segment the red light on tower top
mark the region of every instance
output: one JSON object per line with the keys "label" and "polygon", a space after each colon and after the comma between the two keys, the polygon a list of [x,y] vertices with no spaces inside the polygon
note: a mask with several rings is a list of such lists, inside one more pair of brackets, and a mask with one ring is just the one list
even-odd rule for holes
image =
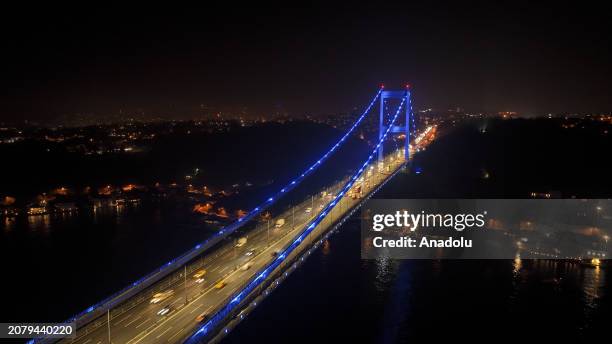
{"label": "red light on tower top", "polygon": [[408,83],[405,85],[406,89],[410,89],[411,87],[412,86]]}
{"label": "red light on tower top", "polygon": [[380,86],[380,88],[384,88],[385,87],[383,83],[381,83]]}

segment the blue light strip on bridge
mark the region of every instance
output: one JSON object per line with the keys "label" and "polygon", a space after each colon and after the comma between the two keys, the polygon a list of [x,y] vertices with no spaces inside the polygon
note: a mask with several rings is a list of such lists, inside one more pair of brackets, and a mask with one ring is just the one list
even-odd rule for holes
{"label": "blue light strip on bridge", "polygon": [[[233,223],[222,228],[211,237],[198,244],[191,250],[161,266],[161,267],[129,285],[125,288],[100,302],[90,307],[78,314],[70,318],[67,322],[73,322],[95,311],[100,307],[105,306],[111,307],[124,300],[114,300],[120,297],[131,289],[140,285],[148,279],[153,277],[157,274],[161,273],[168,269],[177,265],[176,262],[183,260],[195,254],[201,254],[200,250],[214,239],[230,234],[247,222],[258,215],[289,191],[298,186],[307,176],[311,174],[329,158],[350,136],[368,114],[383,90],[382,86],[364,111],[353,124],[347,132],[319,159],[302,173],[273,196],[268,198],[261,204]],[[30,342],[38,342],[38,339]]]}
{"label": "blue light strip on bridge", "polygon": [[394,116],[380,140],[369,156],[358,171],[349,180],[341,190],[334,198],[321,212],[318,216],[307,225],[305,230],[281,253],[274,260],[258,273],[257,277],[250,282],[239,292],[232,297],[230,302],[219,311],[212,316],[206,323],[184,343],[195,344],[208,335],[210,331],[220,324],[231,311],[240,304],[240,302],[256,288],[286,259],[288,255],[292,253],[306,237],[309,234],[323,221],[329,212],[352,186],[365,170],[388,135],[392,127],[400,113],[404,103],[408,100],[407,106],[410,106],[410,90],[402,100]]}
{"label": "blue light strip on bridge", "polygon": [[410,104],[409,103],[410,109],[410,113],[412,132],[412,138],[413,140],[416,139],[417,129],[416,130],[415,117],[412,109],[412,105]]}

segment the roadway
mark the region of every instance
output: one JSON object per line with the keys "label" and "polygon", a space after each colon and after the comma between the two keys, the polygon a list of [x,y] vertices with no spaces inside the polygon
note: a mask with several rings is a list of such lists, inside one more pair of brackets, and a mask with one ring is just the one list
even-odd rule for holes
{"label": "roadway", "polygon": [[[269,228],[267,223],[261,224],[248,233],[247,244],[237,248],[235,240],[229,240],[219,249],[187,266],[187,280],[180,268],[176,273],[160,281],[153,287],[136,296],[129,302],[111,311],[111,338],[113,343],[164,343],[173,342],[197,325],[195,319],[199,314],[210,311],[238,289],[238,281],[246,280],[273,257],[272,252],[280,250],[312,219],[319,209],[332,199],[318,196],[307,200],[270,221]],[[86,326],[77,331],[77,336],[74,340],[66,339],[62,342],[89,344],[108,343],[108,330],[106,317],[96,320],[97,326]],[[153,295],[160,292],[166,292],[171,290],[173,294],[157,304],[150,303]],[[202,282],[196,281],[193,275],[201,269],[207,270]],[[283,217],[286,222],[281,228],[275,228],[275,220]],[[171,312],[161,317],[157,313],[166,306],[170,306]],[[214,287],[221,279],[228,284],[219,290]],[[342,183],[338,183],[329,191],[335,193]],[[163,326],[169,322],[173,322],[171,326]],[[306,208],[312,208],[310,212],[306,212]],[[162,325],[164,330],[157,331]]]}
{"label": "roadway", "polygon": [[[346,181],[342,181],[332,186],[326,196],[317,195],[303,202],[272,220],[268,224],[264,223],[258,225],[248,233],[248,242],[241,247],[236,247],[236,240],[228,240],[222,246],[158,282],[152,287],[142,292],[110,312],[110,335],[112,343],[132,344],[143,343],[172,343],[183,342],[200,324],[195,319],[201,314],[211,314],[226,304],[228,298],[237,292],[275,257],[275,253],[288,246],[293,240],[324,206],[332,200],[330,194],[336,194]],[[345,195],[328,216],[330,221],[322,221],[312,234],[317,235],[325,232],[330,225],[341,218],[360,202],[363,197],[387,180],[390,175],[404,164],[401,149],[386,156],[383,168],[375,168],[375,162],[369,167],[350,192]],[[109,343],[109,333],[107,317],[102,317],[78,330],[75,339],[63,339],[61,343],[96,344]],[[171,290],[172,294],[158,303],[150,303],[154,294]],[[192,276],[202,269],[207,270],[201,281]],[[282,227],[276,228],[274,224],[278,218],[284,218],[286,222]],[[170,308],[169,313],[162,315],[157,315],[162,308]],[[222,280],[227,284],[219,289],[214,286]],[[432,139],[422,140],[427,145]]]}

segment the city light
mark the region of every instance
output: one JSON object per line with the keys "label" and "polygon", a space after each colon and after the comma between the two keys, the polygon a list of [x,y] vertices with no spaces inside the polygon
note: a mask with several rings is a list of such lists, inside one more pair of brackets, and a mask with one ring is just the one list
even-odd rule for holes
{"label": "city light", "polygon": [[142,7],[75,11],[28,5],[4,17],[6,59],[0,117],[0,234],[5,322],[0,325],[0,338],[32,344],[166,344],[302,342],[365,342],[490,341],[496,333],[515,343],[531,336],[554,342],[577,338],[605,340],[611,311],[612,203],[610,152],[612,148],[612,53],[609,30],[610,12],[604,3],[448,4],[326,4],[294,8],[261,4],[219,3],[205,11],[161,9],[159,14],[143,13]]}
{"label": "city light", "polygon": [[[310,174],[336,151],[354,131],[368,114],[381,94],[383,88],[381,87],[362,113],[343,136],[319,159],[298,177],[293,180],[287,185],[279,190],[275,196],[270,197],[264,202],[233,223],[224,227],[213,236],[209,238],[197,245],[193,249],[178,257],[168,262],[144,277],[132,283],[117,293],[90,307],[86,310],[70,318],[69,321],[73,321],[103,306],[110,307],[118,301],[113,301],[119,296],[125,294],[127,290],[139,285],[144,281],[157,276],[162,272],[167,271],[168,267],[173,265],[177,262],[185,262],[191,257],[206,249],[208,244],[214,241],[216,237],[228,235],[237,229],[243,224],[259,215],[263,211],[273,204],[273,202],[285,193],[295,188]],[[111,186],[107,185],[106,190],[111,190]]]}
{"label": "city light", "polygon": [[223,319],[233,310],[246,295],[248,295],[264,281],[266,277],[278,267],[290,253],[294,251],[308,234],[309,234],[324,220],[326,215],[334,206],[341,195],[344,195],[354,184],[357,179],[368,166],[380,147],[386,139],[407,100],[409,107],[410,101],[410,93],[408,90],[407,93],[402,99],[394,116],[372,152],[358,170],[341,189],[341,190],[325,208],[321,212],[315,219],[305,226],[305,230],[294,240],[292,244],[288,247],[274,260],[264,268],[260,274],[240,291],[233,296],[232,302],[226,305],[214,315],[208,321],[187,340],[187,343],[195,343],[199,341],[200,337],[208,335],[209,331],[220,324]]}

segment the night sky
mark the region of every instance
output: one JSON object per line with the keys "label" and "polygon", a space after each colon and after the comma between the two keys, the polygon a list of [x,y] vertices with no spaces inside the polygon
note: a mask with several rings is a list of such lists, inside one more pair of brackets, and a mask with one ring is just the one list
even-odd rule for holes
{"label": "night sky", "polygon": [[508,110],[540,114],[563,112],[611,112],[612,42],[609,28],[612,16],[608,9],[591,4],[579,8],[576,2],[566,4],[559,2],[540,7],[514,2],[504,5],[447,7],[424,4],[400,7],[380,4],[375,7],[360,5],[284,8],[267,6],[249,7],[237,1],[226,7],[184,8],[178,10],[165,8],[106,8],[25,8],[4,11],[2,26],[2,70],[0,102],[0,121],[15,122],[27,119],[47,121],[64,114],[81,113],[103,114],[142,110],[147,114],[179,118],[199,113],[200,104],[225,111],[246,111],[252,115],[286,112],[296,116],[345,112],[364,105],[382,81],[388,88],[401,87],[408,81],[414,86],[415,107],[453,108],[459,106],[471,112]]}

